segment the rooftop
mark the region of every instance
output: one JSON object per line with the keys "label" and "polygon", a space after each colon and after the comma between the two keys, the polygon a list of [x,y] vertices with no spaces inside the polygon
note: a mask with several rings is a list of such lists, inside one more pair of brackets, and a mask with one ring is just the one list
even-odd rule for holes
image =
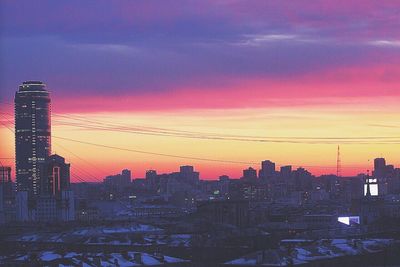
{"label": "rooftop", "polygon": [[46,84],[40,81],[24,81],[19,87],[19,91],[46,91]]}
{"label": "rooftop", "polygon": [[45,85],[44,83],[40,81],[35,81],[31,80],[29,81],[25,81],[21,84],[26,85]]}

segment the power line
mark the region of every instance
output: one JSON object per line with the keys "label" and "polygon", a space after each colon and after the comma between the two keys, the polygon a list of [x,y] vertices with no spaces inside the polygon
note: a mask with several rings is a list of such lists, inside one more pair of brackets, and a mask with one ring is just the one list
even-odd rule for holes
{"label": "power line", "polygon": [[[216,162],[236,164],[248,164],[250,165],[259,164],[258,162],[242,161],[236,161],[216,159],[207,158],[193,157],[170,154],[153,152],[119,147],[95,143],[84,141],[69,138],[53,136],[52,137],[78,143],[99,147],[117,150],[138,153],[152,155],[168,157],[184,159],[197,160],[203,161]],[[321,168],[328,169],[332,169],[336,167],[332,166],[328,166],[308,165],[291,165],[293,166],[300,167]],[[345,166],[348,168],[359,168],[362,166]]]}
{"label": "power line", "polygon": [[[82,161],[88,163],[86,164],[90,164],[89,162],[82,158],[77,155],[71,151],[60,144],[58,143],[56,143],[57,146],[67,152],[71,154]],[[74,168],[77,168],[82,173],[86,173],[86,175],[92,178],[96,181],[100,181],[102,179],[97,177],[85,169],[81,169],[75,165],[74,164]]]}
{"label": "power line", "polygon": [[[9,127],[2,122],[0,122],[1,124],[7,128],[13,133],[14,133],[14,130]],[[81,178],[80,177],[79,175],[75,175],[77,179],[83,182],[87,182],[83,179]],[[94,176],[91,177],[95,177],[95,180],[97,180],[99,179]],[[61,145],[57,144],[57,145],[61,147]],[[74,166],[74,168],[77,168],[77,166]],[[91,176],[91,174],[88,175]]]}
{"label": "power line", "polygon": [[271,143],[283,143],[306,144],[335,144],[339,142],[346,144],[400,144],[400,137],[396,136],[376,136],[354,137],[320,137],[294,136],[290,137],[274,136],[267,137],[246,135],[232,135],[212,133],[196,132],[178,130],[143,126],[126,126],[126,124],[120,124],[103,122],[93,119],[89,120],[76,115],[65,115],[53,113],[54,116],[68,119],[80,122],[85,122],[85,124],[75,122],[61,121],[59,125],[71,126],[91,130],[98,130],[146,135],[165,136],[169,137],[192,138],[197,139],[216,140],[237,141]]}
{"label": "power line", "polygon": [[184,159],[197,160],[203,161],[218,162],[224,163],[253,164],[258,164],[254,162],[237,161],[225,160],[207,158],[195,157],[183,156],[171,154],[152,152],[140,150],[125,148],[118,147],[114,146],[100,144],[84,141],[67,138],[63,137],[53,136],[52,137],[64,140],[83,144],[100,147],[117,150],[131,152],[143,154],[160,156],[176,158]]}
{"label": "power line", "polygon": [[[216,159],[193,157],[169,154],[152,152],[140,150],[131,149],[99,144],[78,140],[62,137],[52,136],[55,138],[63,139],[69,141],[90,145],[123,151],[153,155],[186,159],[207,161],[240,164],[259,164],[254,162],[237,161],[233,161]],[[303,140],[304,141],[279,140],[253,140],[253,141],[264,142],[299,143],[320,143],[322,142],[305,142],[304,139],[333,140],[350,140],[353,145],[355,140],[370,139],[380,139],[384,138],[392,141],[387,141],[382,144],[394,144],[392,139],[399,138],[391,136],[392,137],[318,137],[272,137],[279,139],[290,139],[288,138]],[[78,118],[74,118],[74,116],[56,115],[62,117],[85,122],[92,125],[83,125],[78,123],[62,122],[66,125],[70,125],[90,129],[107,130],[123,132],[129,131],[132,132],[129,127],[122,126],[120,130],[110,129],[109,127],[118,127],[122,124],[113,124],[96,121],[92,122],[91,120],[84,119],[78,116]],[[210,133],[200,133],[205,134],[217,135],[215,136],[201,136],[200,138],[224,140],[227,136],[232,140],[245,141],[250,141],[252,140],[240,140],[230,138],[235,135],[221,135]],[[157,128],[144,128],[149,129],[154,132],[149,133],[145,132],[145,134],[159,134],[170,136],[174,130]],[[193,134],[198,134],[198,132],[179,131],[179,137],[199,138],[196,136],[181,136],[186,133]],[[327,169],[335,167],[324,166],[296,165],[294,166],[299,166],[317,168],[325,168]],[[371,144],[371,142],[362,142],[358,141],[357,144]],[[353,167],[347,166],[350,168],[356,168],[360,166]],[[159,129],[163,131],[156,133]],[[327,144],[328,142],[325,141],[322,143]],[[144,134],[140,132],[134,132],[138,133]],[[397,140],[393,140],[395,141],[397,144]],[[143,128],[139,128],[139,130]]]}
{"label": "power line", "polygon": [[[51,137],[56,138],[64,140],[83,144],[112,149],[132,152],[144,154],[162,156],[166,157],[170,157],[184,159],[196,160],[207,161],[217,162],[228,163],[251,164],[255,164],[257,163],[251,162],[237,161],[223,160],[195,157],[189,157],[177,155],[162,153],[152,152],[140,150],[131,149],[112,146],[93,143],[90,142],[77,140],[69,138],[54,136]],[[0,123],[7,127],[7,128],[13,132],[14,132],[12,129],[2,122],[0,120]]]}
{"label": "power line", "polygon": [[[286,137],[275,137],[277,136],[269,137],[254,136],[242,135],[224,135],[213,133],[205,133],[197,132],[181,131],[159,128],[154,128],[150,131],[146,128],[139,126],[131,127],[121,126],[117,124],[113,124],[101,122],[97,122],[93,123],[93,120],[82,119],[80,117],[77,121],[83,121],[92,125],[84,125],[72,122],[63,122],[64,125],[74,126],[86,129],[94,129],[119,132],[124,132],[138,134],[155,135],[202,139],[217,140],[239,141],[254,142],[264,142],[287,143],[295,143],[318,144],[322,143],[331,144],[336,144],[338,140],[342,142],[363,143],[367,142],[369,140],[374,140],[390,142],[399,142],[400,137],[394,136],[386,136],[382,137],[378,136],[356,137],[306,137],[302,136]],[[63,117],[76,120],[73,116],[64,116]]]}

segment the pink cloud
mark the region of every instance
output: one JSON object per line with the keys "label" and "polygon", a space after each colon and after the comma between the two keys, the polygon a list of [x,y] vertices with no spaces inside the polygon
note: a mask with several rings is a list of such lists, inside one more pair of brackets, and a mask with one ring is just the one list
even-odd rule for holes
{"label": "pink cloud", "polygon": [[315,105],[334,105],[338,103],[365,98],[388,97],[400,97],[400,93],[398,89],[400,85],[400,68],[390,65],[381,64],[363,67],[341,68],[328,71],[315,72],[293,80],[285,79],[266,79],[238,80],[229,85],[218,87],[208,87],[186,86],[169,92],[163,91],[159,92],[139,93],[111,96],[82,96],[78,98],[61,97],[53,96],[53,109],[60,112],[85,112],[108,111],[154,111],[188,109],[214,109],[245,108],[285,107]]}

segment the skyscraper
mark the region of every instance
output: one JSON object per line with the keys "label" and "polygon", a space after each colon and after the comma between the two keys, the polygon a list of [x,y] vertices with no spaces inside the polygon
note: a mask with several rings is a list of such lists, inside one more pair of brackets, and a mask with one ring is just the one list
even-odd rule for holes
{"label": "skyscraper", "polygon": [[44,162],[51,152],[51,142],[50,101],[49,93],[46,89],[46,85],[39,81],[27,81],[22,83],[15,95],[15,132],[16,154],[16,183],[18,191],[27,191],[30,196],[40,194],[40,188],[39,165]]}

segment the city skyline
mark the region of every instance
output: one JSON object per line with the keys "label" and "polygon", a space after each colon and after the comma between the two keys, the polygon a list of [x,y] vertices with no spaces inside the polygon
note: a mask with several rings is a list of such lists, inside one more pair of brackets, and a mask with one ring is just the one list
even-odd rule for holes
{"label": "city skyline", "polygon": [[400,104],[400,2],[393,0],[252,0],[141,0],[97,1],[73,0],[3,0],[0,4],[0,266],[206,266],[210,267],[313,266],[325,267],[338,266],[400,266]]}
{"label": "city skyline", "polygon": [[[40,151],[43,157],[47,158],[51,153],[50,149],[51,145],[51,136],[50,126],[51,124],[50,99],[46,84],[40,81],[24,81],[16,92],[15,105],[15,119],[19,125],[15,130],[15,140],[26,138],[31,139],[41,139],[40,143],[36,148],[36,140],[33,144],[32,149],[30,144],[16,144],[16,151],[22,151],[21,158],[22,161],[31,162],[33,160],[26,158],[26,153],[36,156],[36,150],[43,147],[46,151]],[[103,145],[91,142],[87,142],[58,136],[59,139],[91,146],[97,146],[101,148],[125,151],[142,154],[151,154],[162,157],[168,157],[210,162],[214,161],[219,164],[251,165],[248,169],[242,169],[243,175],[230,177],[233,178],[243,178],[247,176],[246,172],[249,170],[254,171],[254,177],[262,179],[266,174],[264,168],[271,175],[281,167],[285,168],[289,167],[294,170],[300,168],[311,169],[318,168],[329,169],[323,166],[309,166],[286,164],[282,163],[278,165],[270,160],[262,160],[259,164],[255,162],[248,162],[232,161],[220,159],[202,158],[179,156],[171,154],[154,153],[146,151],[138,151],[127,148]],[[106,173],[105,175],[96,177],[92,172],[95,165],[90,166],[75,172],[78,174],[72,176],[73,182],[101,182],[103,177],[107,177],[112,173]],[[216,140],[228,138],[232,138],[232,140],[248,142],[257,141],[264,141],[269,142],[259,137],[226,135],[227,137],[216,135]],[[208,137],[195,137],[191,136],[191,132],[182,132],[183,135],[177,137],[200,139],[214,139],[214,133]],[[337,146],[337,165],[335,166],[337,174],[342,173],[342,167],[338,162],[342,159],[339,158],[339,146]],[[17,186],[25,189],[32,190],[29,185],[18,182],[18,175],[16,178]],[[92,164],[74,153],[64,148],[65,152],[69,153],[90,165]],[[142,178],[146,177],[148,171],[160,171],[156,168],[144,169],[146,175],[134,177],[135,178]],[[313,138],[298,137],[299,142],[312,142]],[[81,117],[72,117],[70,118],[86,123],[91,122]],[[279,137],[270,142],[274,143],[289,142],[284,138],[279,140]],[[328,138],[317,138],[316,143],[330,142]],[[331,172],[323,173],[311,173],[314,175],[330,175],[335,174],[330,167]],[[33,173],[39,172],[39,168],[35,167],[37,163],[33,163]],[[218,174],[214,179],[222,176],[226,176],[227,172]],[[163,170],[159,173],[166,173],[176,171],[175,170]],[[35,132],[43,132],[44,136],[37,136]],[[375,160],[381,160],[385,161],[385,158],[375,158]],[[185,167],[182,163],[178,163],[180,168]],[[26,179],[22,177],[24,174],[23,172],[19,181]],[[12,131],[7,125],[3,123],[5,127]],[[8,160],[14,159],[12,158],[1,158]],[[371,171],[368,166],[366,172]],[[45,102],[40,102],[42,97]],[[38,189],[33,188],[33,191],[38,191]],[[26,108],[30,109],[26,114]],[[40,165],[40,158],[38,155],[39,165]],[[46,145],[41,138],[45,140]],[[29,128],[28,131],[23,129]],[[29,113],[32,109],[33,113]],[[16,160],[16,164],[18,164],[18,160]],[[16,169],[18,169],[18,165],[16,165]],[[261,165],[259,169],[257,165]],[[37,183],[33,180],[33,184]],[[41,119],[37,120],[38,116]],[[11,122],[6,119],[6,122]],[[95,121],[95,124],[100,122]],[[375,164],[374,169],[377,169]],[[128,134],[130,132],[128,127]],[[56,153],[55,156],[59,157]]]}
{"label": "city skyline", "polygon": [[[316,2],[312,7],[301,1],[295,4],[259,2],[247,6],[245,2],[191,3],[176,1],[171,3],[125,2],[111,5],[101,1],[95,8],[84,2],[77,8],[62,2],[41,7],[24,0],[20,6],[5,1],[1,8],[2,35],[0,49],[1,59],[0,100],[2,148],[0,154],[2,164],[14,166],[14,136],[3,124],[13,128],[13,95],[19,84],[28,79],[41,80],[47,84],[52,96],[53,106],[52,130],[55,136],[114,147],[151,152],[153,155],[92,146],[63,139],[53,139],[53,151],[62,155],[71,163],[73,176],[90,170],[86,177],[95,176],[99,179],[125,168],[131,169],[134,177],[143,177],[147,169],[155,169],[161,172],[171,172],[186,164],[195,166],[203,179],[215,179],[223,173],[238,179],[243,169],[251,166],[259,170],[260,161],[268,159],[280,165],[302,166],[317,175],[336,173],[336,146],[341,145],[342,176],[354,175],[372,168],[372,158],[383,157],[395,165],[400,164],[397,154],[400,139],[398,135],[399,63],[398,7],[393,1]],[[29,13],[41,12],[41,18],[32,22]],[[156,153],[192,158],[186,159],[162,156]],[[199,160],[194,158],[213,159],[217,162]]]}

